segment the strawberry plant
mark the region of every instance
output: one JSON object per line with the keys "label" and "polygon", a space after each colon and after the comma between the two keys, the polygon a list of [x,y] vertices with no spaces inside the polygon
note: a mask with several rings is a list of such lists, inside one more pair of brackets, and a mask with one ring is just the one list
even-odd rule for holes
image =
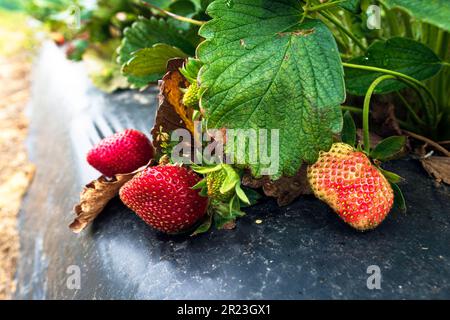
{"label": "strawberry plant", "polygon": [[[213,222],[219,228],[230,227],[236,218],[244,214],[241,208],[254,203],[258,196],[244,184],[262,187],[264,193],[279,196],[284,192],[269,192],[270,186],[289,189],[276,181],[286,181],[303,186],[292,193],[297,196],[307,192],[301,182],[308,180],[313,193],[332,207],[344,221],[359,230],[373,229],[387,216],[394,202],[402,209],[406,209],[404,198],[397,184],[403,179],[396,174],[385,170],[380,165],[413,149],[421,142],[427,143],[421,152],[430,147],[445,157],[449,156],[445,140],[450,138],[449,59],[450,5],[449,1],[355,0],[203,0],[146,0],[136,2],[144,14],[123,30],[117,61],[130,86],[141,90],[161,79],[161,98],[155,126],[152,132],[156,149],[155,160],[164,162],[159,166],[177,166],[171,156],[176,148],[168,139],[177,129],[187,129],[193,136],[190,147],[198,143],[199,136],[208,136],[211,141],[221,141],[217,136],[212,137],[211,130],[252,130],[259,134],[263,129],[269,132],[268,143],[277,142],[276,159],[278,171],[268,173],[267,168],[273,165],[274,159],[264,162],[262,155],[238,144],[238,137],[224,138],[226,155],[235,160],[231,165],[222,159],[213,164],[205,160],[184,165],[201,176],[192,188],[203,197],[208,198],[208,210],[198,210],[199,228],[195,233],[206,231]],[[371,136],[376,132],[386,138],[374,146],[371,142]],[[200,122],[200,132],[195,133],[195,121]],[[190,228],[195,223],[188,219]],[[412,138],[408,145],[406,135]]]}

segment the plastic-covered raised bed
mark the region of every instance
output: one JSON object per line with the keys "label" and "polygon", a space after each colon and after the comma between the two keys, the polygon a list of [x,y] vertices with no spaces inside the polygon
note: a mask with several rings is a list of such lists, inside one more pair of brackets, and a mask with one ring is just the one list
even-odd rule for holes
{"label": "plastic-covered raised bed", "polygon": [[[22,206],[20,222],[21,254],[17,274],[17,299],[229,299],[392,298],[405,299],[426,298],[450,298],[450,190],[430,179],[418,161],[409,157],[390,162],[384,167],[393,170],[405,178],[402,189],[407,202],[408,214],[393,210],[379,228],[366,233],[356,232],[338,219],[329,207],[312,196],[301,196],[288,206],[278,207],[274,198],[265,198],[256,205],[245,210],[248,215],[238,220],[235,230],[215,230],[195,237],[165,235],[149,227],[117,199],[112,200],[94,222],[80,234],[75,235],[67,228],[74,217],[72,212],[82,186],[99,175],[85,161],[85,154],[100,139],[124,128],[136,128],[148,134],[153,125],[157,104],[157,87],[142,92],[126,91],[105,95],[90,85],[83,66],[66,61],[63,53],[51,44],[45,44],[35,63],[31,103],[31,125],[28,143],[31,160],[37,165],[36,176]],[[379,271],[381,286],[370,286],[370,276]],[[72,280],[77,273],[80,283]]]}

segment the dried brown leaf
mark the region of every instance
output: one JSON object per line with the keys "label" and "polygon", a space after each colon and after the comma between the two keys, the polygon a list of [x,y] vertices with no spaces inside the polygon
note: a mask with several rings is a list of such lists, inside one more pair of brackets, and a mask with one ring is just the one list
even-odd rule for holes
{"label": "dried brown leaf", "polygon": [[247,187],[257,189],[262,188],[265,195],[267,196],[276,198],[279,206],[284,206],[292,203],[295,199],[301,195],[310,194],[312,193],[306,175],[307,166],[303,165],[299,170],[296,175],[291,177],[283,176],[277,180],[273,181],[267,176],[257,179],[253,178],[250,173],[245,174],[242,180],[242,184]]}
{"label": "dried brown leaf", "polygon": [[450,157],[430,156],[431,157],[423,158],[420,160],[425,170],[439,182],[443,182],[450,185]]}
{"label": "dried brown leaf", "polygon": [[236,223],[235,220],[232,220],[227,222],[222,226],[223,231],[224,230],[232,230],[236,227]]}
{"label": "dried brown leaf", "polygon": [[193,109],[185,106],[182,104],[183,93],[179,88],[187,88],[189,85],[189,81],[183,76],[179,70],[183,66],[185,59],[173,59],[168,62],[167,72],[163,77],[159,84],[160,89],[159,98],[159,106],[156,115],[154,128],[151,131],[153,138],[153,143],[159,154],[161,151],[161,135],[164,134],[169,135],[173,131],[180,128],[185,128],[194,133],[194,124],[192,119]]}
{"label": "dried brown leaf", "polygon": [[80,202],[74,207],[74,211],[77,217],[74,220],[68,227],[75,233],[79,233],[99,215],[110,200],[118,195],[120,188],[134,176],[137,172],[126,174],[121,174],[115,175],[113,179],[109,181],[104,175],[86,185],[80,195]]}

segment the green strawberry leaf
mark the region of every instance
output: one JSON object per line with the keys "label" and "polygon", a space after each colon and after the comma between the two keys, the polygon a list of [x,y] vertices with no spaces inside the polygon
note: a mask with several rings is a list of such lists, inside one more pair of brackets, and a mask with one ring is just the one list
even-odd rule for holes
{"label": "green strawberry leaf", "polygon": [[341,3],[338,6],[349,11],[353,13],[359,13],[361,12],[361,8],[360,6],[361,0],[348,0]]}
{"label": "green strawberry leaf", "polygon": [[158,77],[166,71],[167,67],[167,61],[173,58],[186,58],[187,56],[184,52],[177,48],[164,44],[156,44],[149,48],[144,48],[132,53],[132,58],[122,66],[122,72],[126,75],[130,75],[136,77],[147,77],[156,76]]}
{"label": "green strawberry leaf", "polygon": [[400,209],[401,211],[406,212],[407,210],[406,202],[402,192],[398,185],[395,183],[391,183],[391,186],[393,190],[394,194],[394,206]]}
{"label": "green strawberry leaf", "polygon": [[239,197],[236,193],[231,199],[229,203],[229,215],[232,216],[234,211],[240,211],[240,204]]}
{"label": "green strawberry leaf", "polygon": [[200,191],[199,194],[200,196],[204,197],[208,197],[208,191],[207,186],[203,186]]}
{"label": "green strawberry leaf", "polygon": [[[189,18],[193,18],[198,12],[198,9],[196,5],[193,1],[189,0],[177,0],[172,2],[168,9],[169,12],[185,17]],[[193,25],[187,22],[180,21],[176,20],[173,20],[174,24],[180,29],[185,30],[189,30]]]}
{"label": "green strawberry leaf", "polygon": [[[411,39],[398,37],[394,37],[385,41],[376,41],[369,47],[365,56],[355,58],[349,61],[350,63],[387,69],[405,74],[420,80],[425,80],[435,75],[441,70],[442,64],[439,58],[430,48],[423,44]],[[345,79],[347,92],[356,95],[364,96],[367,90],[373,81],[383,74],[378,72],[349,68],[345,68]],[[406,87],[405,84],[394,79],[385,81],[379,84],[376,88],[374,92],[380,94],[394,92]]]}
{"label": "green strawberry leaf", "polygon": [[149,3],[159,8],[164,9],[169,9],[169,6],[175,1],[173,0],[141,0],[144,2]]}
{"label": "green strawberry leaf", "polygon": [[250,205],[250,201],[249,199],[243,190],[240,185],[240,183],[237,183],[235,187],[235,190],[236,194],[240,200],[242,200],[245,204]]}
{"label": "green strawberry leaf", "polygon": [[[200,28],[200,35],[207,39],[197,48],[197,55],[204,64],[199,76],[202,89],[201,106],[205,111],[208,128],[249,129],[266,129],[270,135],[272,129],[279,130],[279,170],[271,176],[278,179],[282,174],[294,175],[303,161],[313,163],[317,158],[320,150],[328,149],[331,145],[333,134],[342,131],[342,115],[339,108],[345,97],[342,65],[336,43],[330,30],[320,20],[308,20],[300,23],[302,11],[301,2],[296,0],[281,0],[277,1],[265,0],[216,0],[208,8],[207,12],[213,19]],[[251,169],[253,175],[258,176],[270,165],[263,165],[260,158],[255,162],[249,160],[249,150],[245,154],[244,164]]]}
{"label": "green strawberry leaf", "polygon": [[446,0],[427,0],[429,1],[421,0],[384,0],[384,3],[390,8],[400,8],[406,11],[412,16],[418,20],[432,24],[446,30],[446,31],[450,31],[450,1]]}
{"label": "green strawberry leaf", "polygon": [[233,189],[236,185],[240,183],[240,178],[236,171],[229,165],[222,165],[222,168],[226,171],[227,175],[227,176],[224,181],[220,188],[220,193],[224,194]]}
{"label": "green strawberry leaf", "polygon": [[76,39],[71,42],[71,50],[68,50],[67,58],[70,60],[75,61],[81,61],[83,58],[84,53],[85,53],[89,46],[89,42],[86,40],[80,39]]}
{"label": "green strawberry leaf", "polygon": [[242,190],[244,191],[246,195],[249,200],[249,204],[242,203],[241,206],[242,207],[246,207],[250,206],[255,205],[262,196],[256,191],[250,188],[245,187],[241,186]]}
{"label": "green strawberry leaf", "polygon": [[219,214],[214,214],[214,224],[217,229],[223,229],[224,225],[230,222],[232,222],[236,220],[236,218],[232,217],[225,217]]}
{"label": "green strawberry leaf", "polygon": [[195,172],[201,174],[205,174],[220,170],[222,169],[222,167],[221,165],[207,166],[200,166],[195,164],[191,164],[191,169]]}
{"label": "green strawberry leaf", "polygon": [[[166,44],[177,48],[187,55],[194,55],[195,51],[195,45],[188,41],[180,31],[176,27],[171,20],[155,19],[157,18],[146,19],[142,18],[129,27],[124,30],[124,36],[121,45],[118,50],[119,56],[117,62],[123,66],[133,57],[133,53],[144,48],[151,48],[156,44]],[[153,82],[161,78],[164,72],[161,72],[143,76],[126,75],[131,86],[139,88],[144,87]]]}
{"label": "green strawberry leaf", "polygon": [[392,136],[383,140],[375,146],[375,147],[370,153],[370,157],[377,160],[382,161],[386,161],[390,160],[394,158],[401,153],[405,146],[406,142],[406,136]]}
{"label": "green strawberry leaf", "polygon": [[191,235],[192,236],[207,232],[211,227],[212,223],[212,215],[208,212],[203,221]]}
{"label": "green strawberry leaf", "polygon": [[235,222],[236,218],[244,216],[246,214],[240,210],[240,202],[238,197],[235,194],[230,201],[231,202],[226,204],[221,202],[215,202],[212,204],[212,208],[214,211],[214,224],[217,229],[223,229],[224,225],[230,222]]}
{"label": "green strawberry leaf", "polygon": [[206,186],[207,186],[206,179],[203,179],[198,182],[198,183],[191,187],[191,189],[196,190],[201,189]]}
{"label": "green strawberry leaf", "polygon": [[343,142],[352,146],[355,146],[356,140],[356,126],[350,111],[346,111],[343,118],[343,128],[341,133],[341,137],[342,141]]}
{"label": "green strawberry leaf", "polygon": [[381,168],[378,168],[379,170],[386,178],[390,183],[398,183],[404,180],[402,177],[393,172],[385,170]]}

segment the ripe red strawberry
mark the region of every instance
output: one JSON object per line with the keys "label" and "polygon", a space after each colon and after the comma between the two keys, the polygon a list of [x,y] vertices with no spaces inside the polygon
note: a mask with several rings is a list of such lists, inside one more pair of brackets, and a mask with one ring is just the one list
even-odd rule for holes
{"label": "ripe red strawberry", "polygon": [[328,152],[320,152],[319,158],[315,164],[308,167],[308,180],[315,195],[333,208],[344,221],[353,227],[361,231],[375,228],[383,221],[389,212],[393,204],[394,196],[393,191],[388,181],[370,161],[364,153],[357,151],[349,145],[342,143],[335,143]]}
{"label": "ripe red strawberry", "polygon": [[192,171],[180,166],[170,165],[162,166],[150,167],[139,173],[122,187],[119,194],[122,201],[148,224],[153,227],[161,231],[169,233],[174,233],[182,231],[190,227],[205,214],[208,204],[208,198],[200,196],[198,190],[190,189],[202,179]]}
{"label": "ripe red strawberry", "polygon": [[87,162],[106,176],[112,176],[121,173],[129,173],[145,165],[153,158],[154,154],[153,146],[149,139],[143,133],[133,129],[128,129],[124,131],[117,133],[102,140],[89,151],[87,155]]}

